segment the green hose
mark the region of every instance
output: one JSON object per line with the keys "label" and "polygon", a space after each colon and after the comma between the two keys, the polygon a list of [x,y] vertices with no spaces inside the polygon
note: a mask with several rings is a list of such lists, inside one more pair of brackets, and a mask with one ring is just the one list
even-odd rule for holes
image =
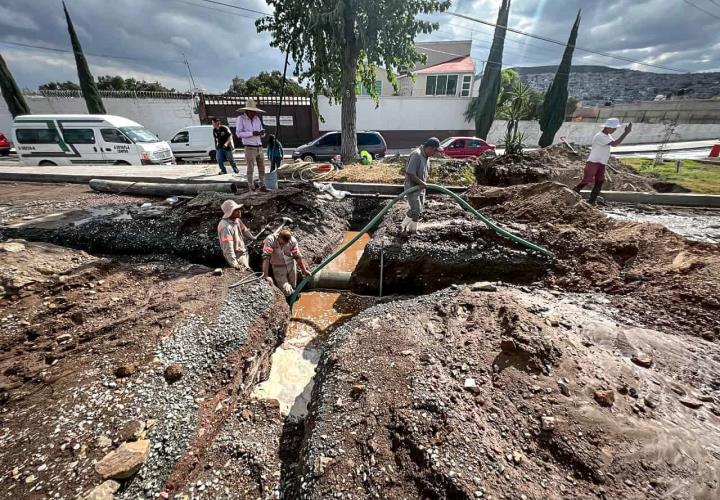
{"label": "green hose", "polygon": [[[382,219],[389,210],[399,201],[408,195],[420,189],[416,186],[405,191],[390,201],[387,206],[380,211],[370,222],[347,243],[327,258],[312,271],[296,288],[289,300],[291,308],[297,300],[299,295],[304,288],[312,279],[317,274],[326,266],[345,251],[366,233],[374,228]],[[449,195],[464,208],[469,211],[490,228],[502,236],[506,237],[519,244],[549,257],[553,257],[552,252],[519,237],[498,226],[484,216],[470,205],[458,195],[442,186],[431,184],[427,184],[427,189],[440,192]]]}

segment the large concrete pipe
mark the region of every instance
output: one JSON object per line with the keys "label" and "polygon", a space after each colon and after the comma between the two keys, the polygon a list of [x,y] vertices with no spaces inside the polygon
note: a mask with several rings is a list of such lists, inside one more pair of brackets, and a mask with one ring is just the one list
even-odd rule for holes
{"label": "large concrete pipe", "polygon": [[122,181],[99,179],[93,179],[89,181],[89,185],[93,190],[101,192],[163,197],[178,195],[189,195],[193,196],[203,192],[237,193],[237,188],[235,184],[231,183],[209,183],[201,184],[187,183],[183,184],[179,183],[151,183]]}
{"label": "large concrete pipe", "polygon": [[323,271],[313,276],[312,280],[309,284],[311,289],[327,289],[346,290],[350,288],[350,285],[352,276],[352,272],[334,271]]}

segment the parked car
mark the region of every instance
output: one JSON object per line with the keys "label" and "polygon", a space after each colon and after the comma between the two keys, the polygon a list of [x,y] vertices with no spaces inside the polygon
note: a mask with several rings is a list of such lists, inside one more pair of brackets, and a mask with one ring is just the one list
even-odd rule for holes
{"label": "parked car", "polygon": [[155,134],[136,122],[120,116],[80,114],[70,115],[48,114],[50,115],[23,115],[15,118],[12,133],[16,151],[23,164],[44,166],[65,165],[98,165],[103,164],[126,165],[169,164],[174,163],[174,157],[168,143],[159,139]]}
{"label": "parked car", "polygon": [[[301,159],[305,161],[329,160],[340,154],[341,138],[341,134],[338,130],[334,132],[329,132],[309,143],[296,148],[293,154],[293,159]],[[357,133],[358,148],[369,152],[373,157],[378,158],[385,156],[387,149],[386,142],[380,133],[375,131],[362,131]]]}
{"label": "parked car", "polygon": [[176,159],[183,159],[194,158],[203,159],[208,158],[212,161],[215,161],[216,150],[215,145],[212,125],[189,126],[180,130],[174,135],[170,141],[170,146]]}
{"label": "parked car", "polygon": [[6,136],[2,133],[0,133],[0,156],[7,156],[10,154],[11,146],[9,141]]}
{"label": "parked car", "polygon": [[451,137],[442,141],[441,145],[444,149],[444,154],[453,158],[462,158],[483,156],[487,153],[494,154],[496,146],[476,137]]}

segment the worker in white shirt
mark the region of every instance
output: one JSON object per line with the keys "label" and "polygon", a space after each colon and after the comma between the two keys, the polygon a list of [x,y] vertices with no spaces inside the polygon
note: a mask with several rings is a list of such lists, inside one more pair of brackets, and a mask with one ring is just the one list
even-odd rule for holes
{"label": "worker in white shirt", "polygon": [[227,200],[220,205],[223,212],[223,217],[217,227],[220,244],[224,258],[230,266],[236,269],[249,269],[249,260],[246,246],[243,237],[253,240],[256,238],[243,223],[240,219],[240,215],[242,206],[231,200]]}
{"label": "worker in white shirt", "polygon": [[248,188],[250,192],[255,191],[254,178],[254,168],[257,163],[258,174],[261,191],[267,191],[264,178],[265,174],[264,156],[264,152],[262,144],[262,138],[265,134],[265,132],[260,114],[265,113],[265,111],[256,107],[254,100],[249,99],[244,107],[237,110],[244,113],[237,117],[236,126],[236,136],[242,140],[244,148],[247,165],[247,178]]}

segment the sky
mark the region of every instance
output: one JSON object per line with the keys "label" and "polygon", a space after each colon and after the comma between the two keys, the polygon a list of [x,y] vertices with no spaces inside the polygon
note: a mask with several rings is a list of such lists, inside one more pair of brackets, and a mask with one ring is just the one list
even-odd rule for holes
{"label": "sky", "polygon": [[[259,14],[220,6],[201,0],[65,0],[94,75],[120,75],[162,83],[180,90],[190,89],[188,70],[183,61],[187,58],[197,87],[216,92],[226,91],[235,75],[247,78],[261,71],[282,70],[283,54],[269,46],[270,35],[256,33],[254,21]],[[565,42],[579,8],[584,11],[577,46],[683,71],[720,71],[720,0],[513,0],[509,26]],[[33,89],[49,81],[78,81],[73,54],[18,46],[10,43],[69,50],[70,43],[60,0],[0,0],[0,50],[20,87]],[[487,57],[494,28],[444,14],[430,16],[441,25],[439,31],[417,40],[473,40],[473,56],[479,68]],[[508,33],[503,62],[505,66],[557,65],[564,47]],[[450,10],[494,23],[501,0],[453,0]],[[649,71],[661,70],[576,50],[574,64],[596,64]],[[220,0],[225,3],[263,12],[270,12],[265,0]]]}

